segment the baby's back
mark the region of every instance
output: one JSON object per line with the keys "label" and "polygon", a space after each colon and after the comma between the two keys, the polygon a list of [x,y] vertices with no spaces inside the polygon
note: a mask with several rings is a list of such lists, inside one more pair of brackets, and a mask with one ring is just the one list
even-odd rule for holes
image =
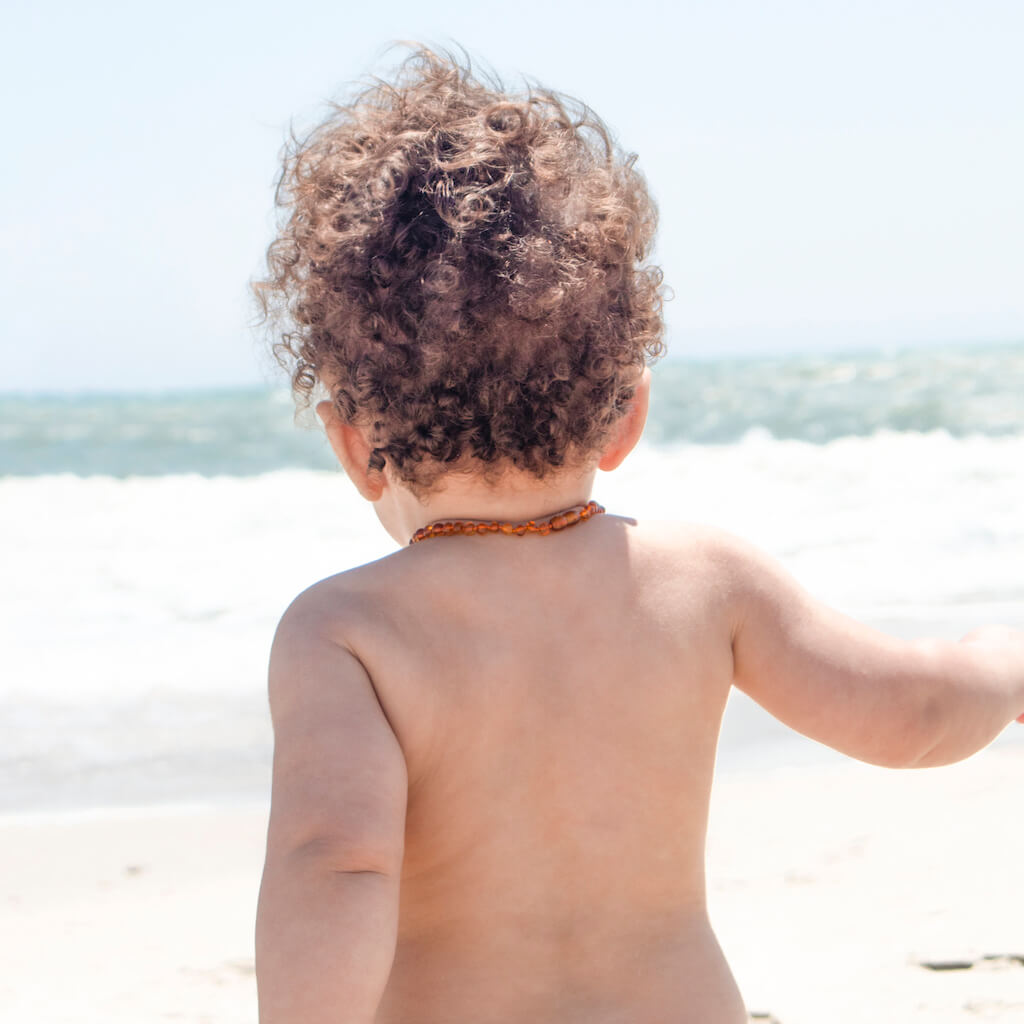
{"label": "baby's back", "polygon": [[607,516],[553,537],[438,538],[327,583],[323,594],[344,609],[346,639],[367,670],[406,758],[409,783],[397,953],[378,1020],[408,1024],[609,1021],[735,1024],[746,1019],[738,993],[707,923],[704,898],[704,838],[718,727],[732,680],[731,624],[717,586],[713,554],[697,532],[684,538]]}

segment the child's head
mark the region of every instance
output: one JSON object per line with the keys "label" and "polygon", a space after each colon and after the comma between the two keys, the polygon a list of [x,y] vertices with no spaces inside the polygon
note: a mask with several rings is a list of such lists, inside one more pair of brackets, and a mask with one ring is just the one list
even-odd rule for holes
{"label": "child's head", "polygon": [[277,197],[288,216],[268,253],[269,277],[255,286],[266,310],[288,326],[275,351],[291,372],[296,397],[307,403],[319,383],[326,387],[340,418],[365,430],[371,447],[370,468],[384,468],[415,492],[427,491],[448,471],[473,467],[488,474],[512,467],[541,478],[556,469],[586,464],[602,447],[628,404],[644,364],[662,352],[661,271],[647,264],[657,213],[631,157],[619,152],[597,115],[557,94],[536,88],[518,96],[479,79],[450,57],[422,49],[409,56],[392,82],[376,82],[347,105],[335,106],[327,119],[287,154]]}

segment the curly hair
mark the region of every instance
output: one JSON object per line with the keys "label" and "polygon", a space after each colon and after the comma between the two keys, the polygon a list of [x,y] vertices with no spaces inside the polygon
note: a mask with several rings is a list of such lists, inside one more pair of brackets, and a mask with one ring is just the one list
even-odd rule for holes
{"label": "curly hair", "polygon": [[464,467],[467,459],[486,473],[511,465],[540,477],[559,467],[580,464],[600,448],[633,396],[640,370],[663,351],[661,270],[645,263],[655,234],[656,210],[632,156],[619,151],[602,121],[588,107],[540,87],[510,94],[495,80],[482,81],[450,55],[419,48],[406,58],[391,82],[377,80],[286,150],[275,201],[284,214],[267,254],[268,275],[253,285],[266,319],[282,330],[273,351],[290,374],[298,405],[307,407],[319,382],[324,385],[342,418],[367,428],[373,448],[369,469],[390,469],[419,494],[432,488],[443,473]]}

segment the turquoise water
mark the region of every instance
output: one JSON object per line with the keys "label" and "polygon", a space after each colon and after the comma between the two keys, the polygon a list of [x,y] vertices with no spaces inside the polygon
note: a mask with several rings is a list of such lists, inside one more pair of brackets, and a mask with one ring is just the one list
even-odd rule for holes
{"label": "turquoise water", "polygon": [[[1017,346],[953,350],[703,361],[667,360],[657,366],[648,441],[658,443],[729,444],[740,440],[752,431],[820,444],[842,437],[866,437],[881,431],[912,432],[946,431],[952,436],[1024,436],[1024,344]],[[0,396],[0,475],[37,475],[61,473],[123,477],[190,473],[245,476],[285,468],[330,469],[334,464],[319,430],[296,429],[290,397],[282,391],[205,391],[142,395]]]}

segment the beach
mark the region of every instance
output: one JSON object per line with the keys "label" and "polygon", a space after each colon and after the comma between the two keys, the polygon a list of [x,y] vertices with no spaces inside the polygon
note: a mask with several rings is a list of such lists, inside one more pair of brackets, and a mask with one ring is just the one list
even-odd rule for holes
{"label": "beach", "polygon": [[122,1022],[136,1024],[177,1021],[187,1024],[252,1024],[256,1019],[252,932],[266,818],[265,808],[157,808],[11,817],[0,821],[0,868],[3,890],[4,926],[0,931],[0,1019],[27,1022]]}
{"label": "beach", "polygon": [[[1024,891],[1020,883],[1024,838],[1018,824],[1024,745],[1006,742],[959,765],[922,772],[893,772],[848,762],[780,767],[726,775],[715,784],[709,841],[709,901],[712,920],[755,1020],[794,1024],[885,1024],[1020,1021],[1024,1012]],[[252,934],[266,820],[265,805],[171,807],[10,816],[0,822],[0,880],[5,926],[0,932],[0,1018],[31,1022],[237,1024],[256,1021]]]}
{"label": "beach", "polygon": [[908,1022],[1016,1022],[1024,1019],[1024,889],[1020,882],[1024,837],[1019,824],[1020,786],[1024,773],[1024,747],[1015,743],[993,747],[960,764],[926,771],[889,771],[853,762],[783,768],[762,774],[719,780],[714,797],[708,851],[709,899],[712,920],[751,1011],[783,1024],[904,1024]]}
{"label": "beach", "polygon": [[[775,632],[751,626],[785,593],[729,543],[688,546],[684,538],[729,534],[768,556],[804,591],[839,614],[905,642],[953,641],[989,624],[1024,630],[1024,4],[10,4],[4,9],[7,159],[0,164],[0,1024],[258,1024],[254,933],[275,762],[267,667],[279,622],[320,582],[404,552],[407,534],[440,517],[551,517],[592,497],[605,511],[593,546],[574,528],[580,586],[548,600],[561,560],[537,561],[538,573],[502,572],[483,560],[455,589],[437,552],[440,599],[414,602],[394,561],[396,588],[321,586],[311,605],[327,609],[338,594],[337,633],[444,810],[422,832],[466,857],[467,877],[514,882],[504,903],[543,932],[536,949],[596,950],[565,1005],[619,990],[640,998],[676,869],[662,838],[699,874],[702,785],[718,727],[705,859],[709,918],[755,1024],[1024,1024],[1024,723],[959,765],[886,771],[797,734],[734,688],[720,724],[706,692],[732,675],[795,723],[870,736],[851,708],[907,707],[897,671],[890,694],[833,639],[804,651],[810,605],[786,599]],[[472,455],[559,472],[579,458],[613,462],[634,418],[635,372],[650,362],[652,400],[641,439],[617,469],[548,508],[475,495],[416,511],[409,494],[374,507],[347,480],[315,409],[328,399],[392,480],[473,466]],[[405,670],[409,636],[430,637],[430,650],[503,642],[530,666],[529,697],[512,700],[497,660],[465,672]],[[560,809],[531,817],[566,857],[532,886],[499,806]],[[429,711],[446,674],[479,700],[475,744]],[[558,895],[576,865],[604,867],[592,932]],[[464,830],[430,763],[472,745]],[[645,909],[610,967],[599,960],[624,878]],[[656,769],[684,755],[696,769],[658,806],[645,790]],[[669,521],[694,561],[675,562],[672,532],[632,545],[632,527]],[[285,694],[312,682],[304,656],[275,658]],[[620,823],[641,822],[652,839],[652,879]],[[600,537],[616,518],[616,571],[597,572]],[[639,736],[639,701],[669,693],[656,726]],[[492,535],[437,542],[551,544],[570,538]],[[555,1024],[680,1024],[692,1004],[664,1020],[558,1021]],[[358,621],[395,625],[385,641],[361,643]],[[505,769],[518,758],[526,797],[510,801]],[[594,671],[570,663],[574,625]],[[308,780],[334,755],[296,759]],[[546,992],[530,969],[506,987]],[[461,608],[494,616],[463,630]],[[461,942],[483,967],[495,966],[476,942]]]}
{"label": "beach", "polygon": [[[4,538],[0,636],[0,1019],[33,1022],[253,1022],[256,1017],[252,938],[269,794],[271,738],[264,674],[275,623],[293,596],[323,576],[387,555],[395,547],[339,472],[327,469],[323,436],[294,430],[285,396],[198,393],[167,397],[80,398],[54,406],[29,397],[3,406],[10,464],[0,463],[0,533]],[[1024,625],[1024,414],[1020,402],[1024,348],[977,358],[943,354],[666,366],[648,440],[616,473],[600,476],[594,495],[615,515],[708,522],[740,534],[779,559],[800,582],[829,605],[896,636],[955,638],[988,622]],[[709,904],[713,923],[756,1020],[793,1024],[1024,1020],[1024,828],[1018,815],[1024,768],[1024,726],[1011,726],[995,745],[961,765],[922,772],[889,772],[857,764],[793,734],[742,697],[735,697],[724,720],[708,843]]]}

